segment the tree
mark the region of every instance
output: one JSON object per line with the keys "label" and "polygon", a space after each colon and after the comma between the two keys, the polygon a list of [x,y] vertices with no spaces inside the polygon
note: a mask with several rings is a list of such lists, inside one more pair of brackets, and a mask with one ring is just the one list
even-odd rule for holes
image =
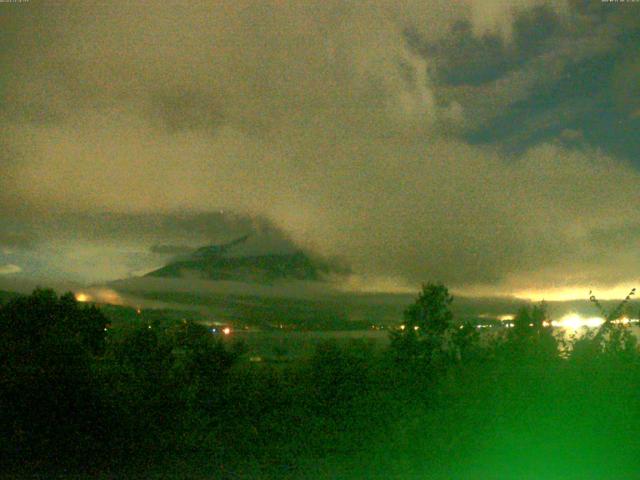
{"label": "tree", "polygon": [[541,302],[540,304],[531,306],[524,306],[519,309],[513,321],[513,328],[509,331],[507,336],[508,354],[520,357],[524,356],[528,357],[547,358],[557,357],[558,353],[558,344],[551,327],[545,302]]}
{"label": "tree", "polygon": [[66,454],[95,443],[101,417],[99,411],[100,400],[94,385],[92,368],[95,355],[101,352],[104,346],[105,327],[107,320],[96,308],[79,306],[71,292],[59,298],[53,290],[36,289],[31,295],[16,298],[0,308],[0,435],[9,441],[2,445],[17,457]]}
{"label": "tree", "polygon": [[604,320],[604,322],[594,334],[588,335],[574,343],[574,356],[585,355],[585,351],[595,355],[603,354],[612,355],[629,359],[637,356],[637,339],[631,331],[627,322],[622,321],[628,308],[628,305],[637,290],[634,287],[625,298],[621,301],[612,310],[607,311],[591,291],[589,300],[596,306]]}
{"label": "tree", "polygon": [[396,330],[392,332],[391,347],[398,358],[404,360],[418,360],[428,364],[449,360],[454,352],[449,333],[452,326],[453,315],[450,308],[453,298],[446,287],[441,284],[428,283],[422,286],[422,289],[414,303],[407,308],[404,313],[404,323]]}

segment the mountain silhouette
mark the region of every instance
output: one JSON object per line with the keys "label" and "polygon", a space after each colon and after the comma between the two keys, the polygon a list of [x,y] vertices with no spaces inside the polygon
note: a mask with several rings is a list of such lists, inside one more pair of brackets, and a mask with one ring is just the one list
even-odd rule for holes
{"label": "mountain silhouette", "polygon": [[245,235],[227,243],[201,247],[185,256],[175,258],[166,265],[145,275],[147,277],[167,277],[172,278],[191,277],[195,276],[202,279],[213,280],[240,281],[254,283],[269,283],[277,279],[308,280],[317,281],[322,279],[329,273],[345,273],[344,268],[336,267],[325,261],[311,257],[302,250],[286,252],[251,254],[251,249],[244,248],[242,252],[237,251],[239,246],[246,243],[251,235]]}

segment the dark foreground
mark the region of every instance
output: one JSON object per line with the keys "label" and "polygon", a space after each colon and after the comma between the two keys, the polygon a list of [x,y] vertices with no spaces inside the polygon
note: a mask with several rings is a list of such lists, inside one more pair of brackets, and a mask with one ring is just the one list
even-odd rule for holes
{"label": "dark foreground", "polygon": [[290,363],[250,363],[241,344],[222,344],[203,327],[189,323],[105,329],[106,320],[98,310],[78,305],[71,296],[59,298],[46,290],[15,300],[0,308],[0,451],[5,478],[143,478],[370,479],[640,479],[640,358],[635,340],[622,325],[576,341],[570,355],[562,355],[551,330],[542,327],[543,309],[519,312],[519,326],[490,342],[479,342],[474,330],[454,327],[443,292],[430,285],[405,314],[406,329],[398,332],[384,349],[363,341],[320,343],[311,357]]}

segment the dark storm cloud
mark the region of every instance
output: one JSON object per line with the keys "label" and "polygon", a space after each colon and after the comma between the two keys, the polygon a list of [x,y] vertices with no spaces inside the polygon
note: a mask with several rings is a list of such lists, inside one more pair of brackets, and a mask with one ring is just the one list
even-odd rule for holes
{"label": "dark storm cloud", "polygon": [[443,38],[432,44],[422,41],[416,30],[409,30],[407,34],[410,44],[423,55],[434,59],[436,69],[434,79],[438,84],[453,85],[479,85],[496,80],[510,72],[519,68],[524,64],[545,51],[553,48],[553,44],[566,35],[562,30],[560,14],[547,5],[542,5],[518,13],[513,22],[511,37],[507,39],[498,32],[488,32],[478,35],[474,30],[470,20],[463,20],[452,25],[450,32]]}
{"label": "dark storm cloud", "polygon": [[16,262],[25,266],[23,274],[45,276],[44,280],[58,282],[67,278],[82,279],[86,281],[101,281],[144,274],[163,265],[175,256],[186,254],[204,246],[222,244],[248,235],[247,240],[233,249],[233,254],[291,253],[300,249],[288,235],[266,218],[217,211],[205,213],[184,212],[178,213],[78,213],[51,214],[47,217],[37,216],[22,219],[20,223],[21,233],[0,230],[0,262]]}
{"label": "dark storm cloud", "polygon": [[469,113],[464,131],[466,138],[473,142],[492,143],[497,141],[517,153],[538,143],[552,139],[568,128],[583,130],[587,144],[636,161],[640,141],[634,133],[640,126],[640,120],[633,112],[638,111],[638,43],[640,36],[639,6],[630,4],[616,7],[604,2],[585,2],[600,6],[587,8],[579,1],[566,10],[553,10],[549,4],[517,11],[507,39],[501,31],[478,34],[469,21],[460,21],[438,42],[424,41],[413,29],[408,33],[409,43],[426,58],[433,58],[435,69],[433,77],[442,95],[450,101],[455,101]]}
{"label": "dark storm cloud", "polygon": [[[637,190],[638,170],[602,146],[588,123],[577,123],[575,114],[587,101],[587,87],[567,103],[552,91],[568,73],[613,51],[620,55],[599,91],[609,88],[619,110],[635,122],[636,110],[624,101],[638,73],[636,57],[621,53],[632,27],[629,11],[581,11],[571,2],[537,0],[464,2],[385,0],[355,3],[313,0],[301,2],[191,2],[187,4],[78,2],[13,4],[4,19],[0,111],[2,153],[1,210],[18,222],[39,227],[48,240],[73,237],[83,259],[94,252],[88,244],[115,243],[135,245],[126,255],[151,255],[151,245],[196,245],[247,233],[243,222],[273,242],[346,257],[360,273],[411,282],[438,278],[455,286],[484,285],[499,291],[585,279],[581,272],[603,275],[612,283],[630,280],[629,259],[614,244],[606,264],[595,259],[602,248],[589,237],[593,229],[617,228],[640,219],[628,202]],[[219,228],[209,212],[223,209],[239,213],[238,221]],[[106,260],[99,265],[102,278],[140,267],[137,260],[117,269]],[[513,138],[525,131],[521,149],[505,154],[503,138]],[[484,130],[501,122],[524,126],[507,135]],[[581,131],[570,143],[562,132]],[[88,260],[82,277],[91,276]]]}

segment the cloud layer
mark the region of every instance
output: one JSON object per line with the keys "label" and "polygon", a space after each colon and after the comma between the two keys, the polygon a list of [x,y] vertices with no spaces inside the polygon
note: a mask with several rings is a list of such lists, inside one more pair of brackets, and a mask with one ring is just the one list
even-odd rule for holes
{"label": "cloud layer", "polygon": [[[410,281],[441,280],[455,286],[507,292],[533,288],[615,284],[638,280],[640,215],[634,204],[640,174],[631,161],[587,140],[590,136],[567,121],[591,101],[584,97],[535,114],[527,102],[559,84],[574,69],[620,47],[621,32],[636,31],[625,5],[590,10],[573,2],[518,1],[505,8],[504,2],[382,1],[353,2],[335,1],[273,2],[254,1],[120,4],[97,2],[13,5],[7,16],[2,63],[0,210],[10,225],[0,239],[30,234],[47,243],[69,235],[96,245],[140,228],[105,216],[98,220],[105,226],[87,240],[87,219],[103,214],[176,216],[188,212],[234,211],[251,218],[266,217],[299,244],[322,253],[346,257],[358,272]],[[635,123],[632,90],[638,77],[637,52],[620,62],[609,86],[624,117]],[[472,136],[517,109],[533,112],[507,136],[526,138],[519,150],[508,149],[497,135],[478,142]],[[147,246],[180,242],[180,225],[167,234],[144,237]],[[551,121],[563,134],[535,137]],[[111,237],[105,232],[112,223],[120,233]]]}

